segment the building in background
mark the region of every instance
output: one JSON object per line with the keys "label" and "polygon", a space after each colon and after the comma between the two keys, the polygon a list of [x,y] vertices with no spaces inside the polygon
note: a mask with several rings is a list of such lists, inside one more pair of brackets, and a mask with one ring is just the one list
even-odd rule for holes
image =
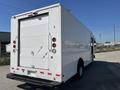
{"label": "building in background", "polygon": [[5,53],[6,53],[6,45],[10,43],[10,32],[0,32],[0,56]]}
{"label": "building in background", "polygon": [[105,41],[104,46],[115,46],[113,45],[117,46],[120,46],[120,41],[115,41],[117,42],[106,42]]}
{"label": "building in background", "polygon": [[107,40],[104,44],[104,46],[114,46],[114,42],[107,42]]}

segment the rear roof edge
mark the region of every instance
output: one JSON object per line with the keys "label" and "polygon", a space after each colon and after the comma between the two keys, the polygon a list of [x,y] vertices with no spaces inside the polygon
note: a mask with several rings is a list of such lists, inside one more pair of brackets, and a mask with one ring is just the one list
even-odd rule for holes
{"label": "rear roof edge", "polygon": [[57,4],[50,5],[43,7],[42,7],[38,9],[36,9],[23,13],[12,16],[12,18],[15,17],[23,16],[24,15],[29,14],[40,11],[44,10],[55,7],[61,6],[61,4],[59,3],[55,3]]}

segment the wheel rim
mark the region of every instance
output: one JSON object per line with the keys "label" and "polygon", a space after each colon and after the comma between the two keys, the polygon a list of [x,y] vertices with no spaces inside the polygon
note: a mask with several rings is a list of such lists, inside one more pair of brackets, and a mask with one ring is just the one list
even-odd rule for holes
{"label": "wheel rim", "polygon": [[83,71],[82,66],[81,68],[80,66],[80,70],[79,73],[81,77],[83,73]]}

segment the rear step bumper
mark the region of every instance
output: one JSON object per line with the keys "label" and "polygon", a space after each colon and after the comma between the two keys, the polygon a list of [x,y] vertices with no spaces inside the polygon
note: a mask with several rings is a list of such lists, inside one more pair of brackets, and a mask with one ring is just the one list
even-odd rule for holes
{"label": "rear step bumper", "polygon": [[8,75],[7,73],[7,78],[21,81],[32,84],[42,86],[51,86],[49,87],[53,86],[56,86],[62,84],[59,82],[51,81],[42,79],[34,78],[26,76],[19,75],[10,73]]}

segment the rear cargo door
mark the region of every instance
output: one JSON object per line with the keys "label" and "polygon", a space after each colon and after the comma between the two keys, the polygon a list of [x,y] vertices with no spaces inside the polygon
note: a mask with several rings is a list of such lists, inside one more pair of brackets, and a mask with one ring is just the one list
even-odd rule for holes
{"label": "rear cargo door", "polygon": [[43,14],[45,15],[41,15],[39,16],[33,17],[26,19],[20,20],[20,41],[19,46],[20,44],[19,48],[20,52],[19,53],[19,62],[20,66],[27,67],[35,68],[48,69],[48,65],[49,53],[49,38],[48,21],[48,16],[49,18],[48,14]]}

